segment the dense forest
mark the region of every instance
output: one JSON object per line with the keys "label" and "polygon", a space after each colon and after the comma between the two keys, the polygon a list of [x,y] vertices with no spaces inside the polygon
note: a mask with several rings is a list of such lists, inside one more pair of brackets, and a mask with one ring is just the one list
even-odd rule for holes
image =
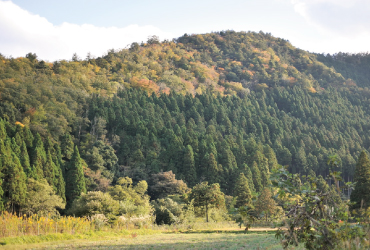
{"label": "dense forest", "polygon": [[158,174],[168,173],[182,193],[202,182],[219,185],[221,191],[231,197],[238,191],[241,173],[247,179],[250,192],[260,194],[271,185],[270,173],[283,164],[292,174],[328,176],[330,169],[329,156],[336,155],[339,159],[337,167],[344,180],[353,180],[355,166],[360,152],[370,148],[370,136],[368,132],[370,124],[369,54],[340,54],[331,55],[313,54],[294,47],[286,40],[274,37],[266,33],[224,31],[200,35],[185,35],[174,40],[161,42],[154,35],[145,43],[135,43],[120,51],[109,50],[105,56],[94,58],[89,54],[84,60],[75,54],[70,61],[45,62],[32,53],[20,58],[6,58],[0,55],[0,128],[1,210],[16,211],[32,211],[29,194],[37,195],[37,190],[48,190],[56,207],[62,212],[65,206],[78,215],[78,204],[72,207],[72,202],[88,191],[107,192],[121,201],[125,200],[118,189],[123,188],[135,202],[147,210],[150,197],[145,194],[147,189],[152,199],[165,196],[153,188]]}

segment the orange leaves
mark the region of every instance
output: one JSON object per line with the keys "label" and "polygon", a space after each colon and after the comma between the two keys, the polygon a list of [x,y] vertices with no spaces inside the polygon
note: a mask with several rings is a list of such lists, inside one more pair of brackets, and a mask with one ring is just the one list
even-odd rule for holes
{"label": "orange leaves", "polygon": [[311,87],[307,89],[312,93],[316,93],[317,92],[315,88],[314,87]]}
{"label": "orange leaves", "polygon": [[159,87],[156,83],[150,80],[146,79],[140,79],[137,77],[132,77],[130,80],[131,85],[134,87],[145,89],[147,91],[153,92],[157,93],[158,92],[160,88]]}
{"label": "orange leaves", "polygon": [[196,63],[191,62],[190,64],[191,64],[194,70],[196,77],[201,77],[205,79],[208,79],[215,82],[218,82],[219,77],[219,73],[217,73],[213,67],[211,68],[210,68],[203,64],[199,62],[194,62]]}
{"label": "orange leaves", "polygon": [[31,116],[32,117],[36,112],[36,108],[32,107],[33,108],[29,108],[25,113],[27,116]]}

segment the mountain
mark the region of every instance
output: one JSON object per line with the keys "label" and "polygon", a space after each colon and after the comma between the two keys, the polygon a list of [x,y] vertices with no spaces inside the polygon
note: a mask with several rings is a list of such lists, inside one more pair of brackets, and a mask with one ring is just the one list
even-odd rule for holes
{"label": "mountain", "polygon": [[[294,47],[286,40],[263,33],[223,31],[200,35],[185,35],[171,41],[160,42],[156,36],[152,37],[144,44],[133,43],[129,48],[118,51],[111,50],[104,56],[96,58],[89,56],[83,61],[75,54],[71,61],[46,62],[38,59],[36,54],[29,53],[23,58],[6,58],[0,55],[0,114],[5,132],[4,141],[27,141],[27,134],[31,133],[34,138],[41,138],[44,146],[37,142],[40,152],[49,152],[54,163],[63,173],[67,172],[74,146],[77,145],[83,162],[85,178],[88,190],[105,190],[121,176],[130,176],[136,182],[160,171],[172,171],[191,186],[202,180],[219,183],[224,192],[232,195],[235,181],[241,172],[260,177],[261,183],[255,185],[255,192],[268,183],[269,173],[280,164],[288,166],[290,172],[306,174],[314,172],[325,176],[330,171],[326,161],[330,155],[337,154],[341,160],[339,167],[346,179],[352,180],[356,160],[361,150],[368,150],[370,143],[368,131],[370,122],[369,97],[369,54],[349,54],[323,55],[310,53]],[[38,161],[33,156],[37,150],[35,144],[27,143],[27,150],[31,167]],[[11,149],[17,151],[15,143]]]}

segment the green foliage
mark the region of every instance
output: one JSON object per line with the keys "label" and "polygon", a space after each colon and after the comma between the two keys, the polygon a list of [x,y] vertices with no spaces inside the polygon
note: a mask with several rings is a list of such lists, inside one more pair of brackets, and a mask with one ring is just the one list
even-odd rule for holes
{"label": "green foliage", "polygon": [[158,199],[154,201],[151,202],[155,210],[154,214],[156,219],[156,223],[159,225],[164,224],[172,225],[170,224],[180,223],[184,212],[183,209],[184,208],[184,204],[180,204],[168,197],[163,199]]}
{"label": "green foliage", "polygon": [[[146,179],[149,183],[149,193],[152,199],[164,198],[168,195],[186,193],[187,186],[173,177],[160,181],[155,175],[164,171],[171,171],[192,186],[203,181],[220,184],[221,190],[229,195],[234,194],[236,181],[240,173],[244,173],[249,183],[249,191],[260,193],[270,184],[269,175],[281,163],[293,173],[325,175],[330,171],[338,192],[341,179],[350,180],[356,178],[354,168],[361,151],[369,149],[370,143],[367,126],[370,122],[367,54],[316,55],[295,48],[287,41],[264,33],[224,31],[198,35],[185,35],[172,41],[159,42],[154,36],[145,44],[134,44],[128,49],[108,52],[106,56],[81,60],[75,55],[72,61],[43,62],[30,52],[25,58],[0,58],[0,140],[4,145],[4,160],[1,164],[1,175],[8,174],[5,165],[14,164],[17,157],[27,176],[42,181],[44,177],[62,199],[67,196],[68,205],[86,189],[105,191],[122,176],[129,176],[135,184]],[[122,207],[142,206],[131,200],[122,199]],[[330,165],[326,156],[335,154],[339,160]],[[0,177],[2,190],[13,184]],[[0,189],[1,204],[8,194],[2,194]],[[82,159],[76,157],[77,145]],[[300,187],[299,180],[295,179],[295,186]],[[333,187],[328,187],[334,198]]]}
{"label": "green foliage", "polygon": [[236,184],[234,192],[234,196],[238,197],[237,198],[235,206],[236,208],[249,205],[250,204],[251,204],[252,195],[250,190],[248,180],[243,173],[240,173],[240,174],[237,180],[236,179]]}
{"label": "green foliage", "polygon": [[363,151],[362,151],[357,162],[355,171],[354,180],[356,184],[355,183],[355,188],[352,192],[350,197],[352,202],[354,203],[352,207],[353,208],[365,208],[369,207],[370,203],[370,196],[369,192],[370,184],[370,161],[367,154]]}
{"label": "green foliage", "polygon": [[286,218],[277,232],[276,237],[282,239],[283,248],[288,248],[291,244],[296,246],[302,241],[307,249],[326,249],[333,248],[340,245],[343,241],[356,238],[357,237],[363,235],[363,228],[359,225],[351,225],[349,222],[348,207],[340,199],[337,203],[329,193],[324,193],[316,188],[317,178],[312,176],[302,185],[298,189],[294,184],[296,175],[290,173],[284,168],[274,172],[272,179],[272,183],[278,190],[279,197],[290,197],[294,196],[299,197],[299,201],[293,202],[289,201],[284,204],[286,211]]}
{"label": "green foliage", "polygon": [[166,172],[161,172],[157,174],[153,174],[150,179],[149,182],[149,188],[148,192],[152,200],[155,200],[159,198],[165,198],[166,196],[173,195],[177,194],[182,195],[186,193],[190,190],[185,183],[181,180],[176,180],[175,176],[176,175],[171,172],[173,171],[170,171]]}
{"label": "green foliage", "polygon": [[66,194],[67,206],[70,206],[76,198],[80,197],[81,193],[86,193],[86,189],[82,163],[77,146],[76,145],[74,151],[68,166],[68,168],[66,172]]}
{"label": "green foliage", "polygon": [[36,214],[46,216],[53,215],[57,215],[59,214],[58,210],[65,208],[65,201],[59,196],[55,192],[52,187],[48,184],[46,180],[39,181],[29,178],[27,181],[27,194],[24,205],[22,207],[21,212],[24,214],[31,215]]}
{"label": "green foliage", "polygon": [[209,215],[208,213],[210,208],[224,208],[225,206],[225,200],[224,193],[221,192],[220,187],[218,183],[213,183],[215,184],[208,185],[208,182],[203,182],[194,186],[189,196],[189,200],[194,202],[194,207],[204,209],[204,213],[206,218],[207,223],[209,220]]}
{"label": "green foliage", "polygon": [[84,216],[93,216],[98,214],[102,214],[112,221],[119,212],[119,202],[111,197],[109,193],[104,193],[100,191],[94,191],[96,192],[89,191],[91,192],[84,193],[79,197],[73,201],[71,208],[67,211],[69,215]]}
{"label": "green foliage", "polygon": [[149,197],[146,193],[148,188],[148,184],[145,180],[141,181],[134,186],[132,184],[132,179],[128,177],[122,177],[117,181],[117,185],[113,186],[108,189],[108,193],[116,200],[120,201],[119,204],[119,210],[120,214],[128,215],[128,217],[144,215],[148,215],[151,211],[151,207],[149,203]]}
{"label": "green foliage", "polygon": [[183,171],[181,172],[184,172],[186,182],[190,184],[188,185],[191,186],[195,185],[197,179],[195,166],[194,155],[192,147],[189,144],[185,149],[184,155],[183,166]]}
{"label": "green foliage", "polygon": [[256,192],[261,192],[263,188],[262,182],[261,173],[258,167],[256,162],[253,162],[251,170],[252,171],[253,181]]}

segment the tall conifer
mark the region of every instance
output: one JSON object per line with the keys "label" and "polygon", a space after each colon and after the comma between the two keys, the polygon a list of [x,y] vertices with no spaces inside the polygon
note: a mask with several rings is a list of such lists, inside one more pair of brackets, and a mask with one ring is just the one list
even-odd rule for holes
{"label": "tall conifer", "polygon": [[256,162],[253,162],[251,170],[252,172],[253,177],[253,181],[256,192],[261,192],[262,190],[262,182],[261,175],[260,171]]}
{"label": "tall conifer", "polygon": [[4,189],[4,197],[8,207],[11,212],[15,212],[19,210],[20,206],[24,203],[26,195],[27,190],[26,181],[26,176],[18,158],[14,152],[10,152],[10,154],[5,155],[2,160],[3,166],[4,179],[7,180],[3,183]]}
{"label": "tall conifer", "polygon": [[369,193],[370,187],[370,161],[367,154],[363,151],[362,151],[357,162],[355,171],[354,180],[356,183],[355,188],[352,192],[350,197],[351,201],[356,203],[351,207],[354,208],[358,208],[363,207],[365,208],[370,206],[370,191]]}
{"label": "tall conifer", "polygon": [[236,183],[234,192],[234,196],[238,197],[237,198],[235,206],[235,207],[239,208],[237,207],[245,206],[251,203],[252,194],[249,188],[249,185],[248,180],[243,173],[241,173],[236,181]]}
{"label": "tall conifer", "polygon": [[186,145],[188,146],[185,149],[183,163],[183,171],[182,171],[185,177],[186,182],[191,186],[195,185],[197,182],[197,176],[195,166],[194,155],[192,147],[190,145]]}
{"label": "tall conifer", "polygon": [[21,149],[20,157],[20,161],[25,173],[28,175],[28,173],[30,170],[30,161],[27,149],[26,144],[23,140],[22,142],[20,150]]}
{"label": "tall conifer", "polygon": [[243,169],[245,176],[248,180],[249,188],[252,193],[256,191],[254,185],[253,180],[253,176],[251,170],[247,164],[244,164]]}
{"label": "tall conifer", "polygon": [[82,163],[77,146],[75,146],[71,159],[68,165],[68,168],[66,172],[66,192],[67,206],[71,205],[73,201],[81,195],[81,193],[86,193],[86,187]]}

